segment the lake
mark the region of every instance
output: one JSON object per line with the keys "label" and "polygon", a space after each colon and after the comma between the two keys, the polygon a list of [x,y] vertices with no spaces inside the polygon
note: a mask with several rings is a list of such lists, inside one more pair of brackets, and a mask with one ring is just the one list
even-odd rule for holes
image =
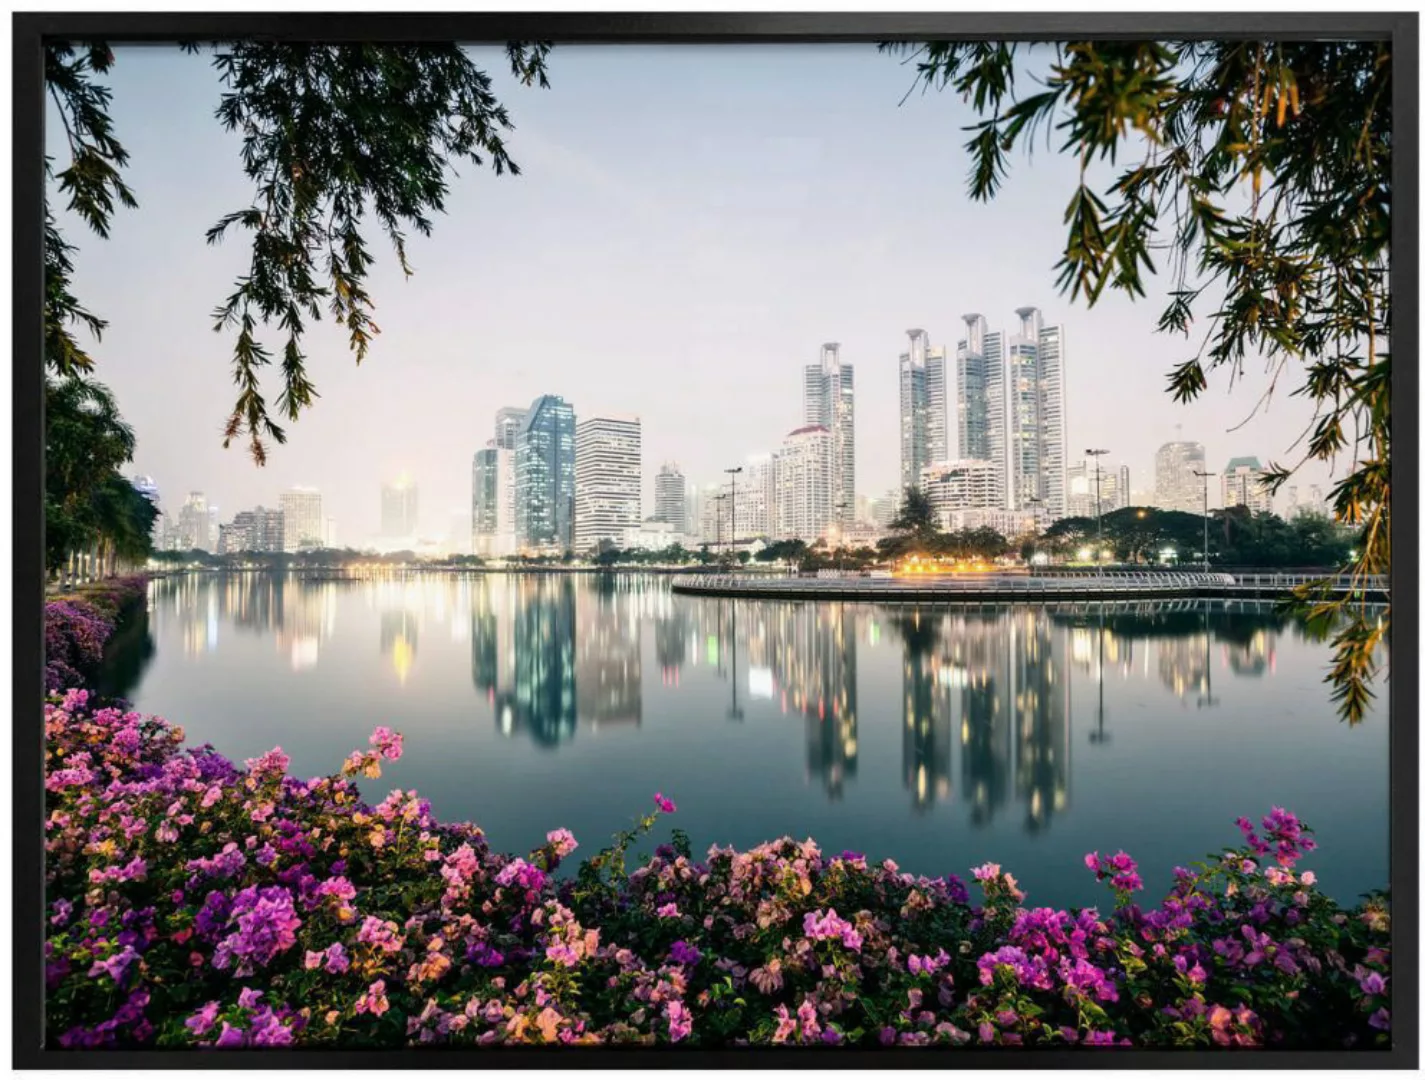
{"label": "lake", "polygon": [[1172,868],[1239,842],[1233,820],[1285,806],[1314,828],[1321,848],[1302,862],[1342,901],[1388,883],[1389,723],[1384,701],[1357,727],[1339,721],[1323,679],[1331,650],[1265,604],[1197,601],[966,608],[735,600],[673,595],[665,578],[650,575],[434,574],[334,580],[259,573],[180,575],[151,582],[149,613],[114,648],[105,686],[240,762],[280,744],[300,777],[331,772],[381,724],[404,732],[406,755],[362,788],[372,803],[393,787],[418,790],[442,820],[475,820],[500,850],[529,849],[555,827],[570,827],[588,855],[667,793],[698,852],[714,843],[744,847],[781,836],[814,837],[828,854],[852,849],[920,874],[959,873],[990,860],[1015,873],[1032,904],[1108,904],[1109,895],[1082,863],[1085,852],[1126,850],[1137,858],[1154,901],[1170,886]]}

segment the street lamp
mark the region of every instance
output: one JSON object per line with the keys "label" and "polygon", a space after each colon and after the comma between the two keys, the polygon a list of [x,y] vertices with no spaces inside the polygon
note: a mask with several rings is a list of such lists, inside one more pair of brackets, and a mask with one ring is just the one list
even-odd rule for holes
{"label": "street lamp", "polygon": [[735,552],[737,542],[735,524],[735,493],[736,475],[743,471],[742,467],[726,468],[724,471],[731,476],[731,509],[730,540]]}
{"label": "street lamp", "polygon": [[838,575],[844,575],[844,511],[848,505],[843,501],[839,501],[834,505],[837,512],[837,532],[838,546],[837,550],[838,560]]}
{"label": "street lamp", "polygon": [[720,551],[722,548],[722,509],[721,504],[728,497],[725,492],[714,497],[714,502],[717,504],[715,512],[716,528],[716,546]]}
{"label": "street lamp", "polygon": [[1110,452],[1105,449],[1086,449],[1085,454],[1094,458],[1095,476],[1095,502],[1097,525],[1097,545],[1098,549],[1096,560],[1100,574],[1102,570],[1102,529],[1100,467],[1098,459]]}
{"label": "street lamp", "polygon": [[1193,474],[1203,479],[1203,572],[1208,573],[1209,563],[1208,540],[1208,489],[1207,478],[1217,475],[1213,472],[1193,470]]}

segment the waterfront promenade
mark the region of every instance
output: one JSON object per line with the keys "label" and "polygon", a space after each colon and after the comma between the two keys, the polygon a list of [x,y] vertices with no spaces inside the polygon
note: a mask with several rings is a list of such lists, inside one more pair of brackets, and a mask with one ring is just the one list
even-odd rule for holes
{"label": "waterfront promenade", "polygon": [[[1229,574],[1223,573],[1148,571],[1051,575],[980,573],[887,577],[839,576],[835,577],[758,579],[739,575],[685,575],[674,578],[670,586],[674,592],[721,596],[743,596],[748,598],[897,602],[1036,602],[1054,600],[1162,598],[1260,598],[1285,596],[1298,586],[1322,580],[1317,575],[1282,573]],[[1358,583],[1369,600],[1388,600],[1388,579],[1374,576]],[[1338,593],[1352,591],[1349,579],[1339,579],[1333,588]]]}

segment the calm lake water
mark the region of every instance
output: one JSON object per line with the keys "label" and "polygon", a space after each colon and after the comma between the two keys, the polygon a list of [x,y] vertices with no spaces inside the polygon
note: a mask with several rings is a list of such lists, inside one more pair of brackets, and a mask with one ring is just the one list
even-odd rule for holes
{"label": "calm lake water", "polygon": [[1315,828],[1321,848],[1303,863],[1341,900],[1388,883],[1388,717],[1383,706],[1356,728],[1339,722],[1322,681],[1330,650],[1260,605],[1191,602],[966,609],[754,601],[677,596],[653,576],[435,575],[344,581],[239,573],[169,578],[152,583],[148,622],[134,627],[111,661],[108,688],[240,761],[281,745],[299,777],[331,772],[382,723],[405,733],[406,755],[377,781],[362,781],[372,803],[392,787],[418,790],[440,818],[476,820],[502,850],[528,849],[554,827],[571,827],[587,854],[651,806],[655,790],[672,796],[695,848],[811,835],[830,853],[850,848],[921,874],[959,873],[988,860],[1014,871],[1033,903],[1084,904],[1108,901],[1081,861],[1088,850],[1127,850],[1138,859],[1154,900],[1170,885],[1172,868],[1238,841],[1234,818],[1286,806]]}

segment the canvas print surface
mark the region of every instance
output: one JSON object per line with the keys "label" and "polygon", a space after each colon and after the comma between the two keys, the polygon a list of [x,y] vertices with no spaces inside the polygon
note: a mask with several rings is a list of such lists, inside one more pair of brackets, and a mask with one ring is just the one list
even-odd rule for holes
{"label": "canvas print surface", "polygon": [[886,45],[124,45],[79,41],[46,46],[45,1034],[54,1049],[576,1047],[994,1048],[1030,1061],[1041,1050],[1375,1050],[1391,1046],[1390,409],[1392,54],[1384,41],[1066,41]]}

